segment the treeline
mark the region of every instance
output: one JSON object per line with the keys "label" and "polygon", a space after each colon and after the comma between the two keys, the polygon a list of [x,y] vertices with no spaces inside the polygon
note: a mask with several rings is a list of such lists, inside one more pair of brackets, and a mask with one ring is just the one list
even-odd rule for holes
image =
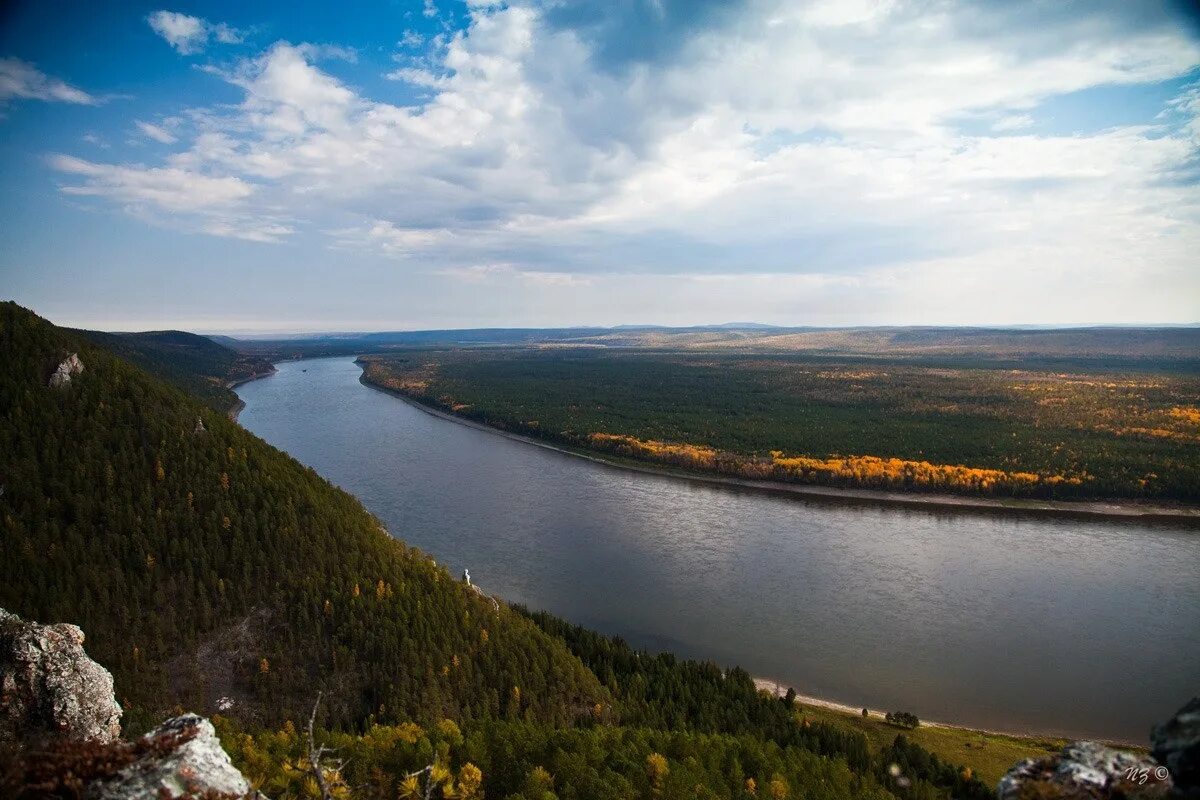
{"label": "treeline", "polygon": [[[451,723],[425,727],[413,725],[375,727],[360,736],[324,732],[318,738],[346,762],[340,771],[325,773],[331,785],[353,790],[353,797],[391,800],[424,797],[426,776],[406,777],[432,765],[437,788],[432,796],[479,800],[485,797],[512,800],[609,800],[710,798],[782,800],[792,798],[893,800],[897,797],[925,800],[964,796],[946,792],[917,777],[904,786],[889,774],[883,783],[874,775],[855,772],[842,760],[826,758],[798,747],[781,747],[759,736],[711,734],[626,727],[553,728],[542,724],[483,722],[463,731]],[[218,730],[236,765],[263,791],[277,800],[310,796],[305,737],[290,725],[278,731],[247,735],[226,721],[218,720]]]}
{"label": "treeline", "polygon": [[522,610],[546,632],[559,639],[600,679],[615,699],[622,720],[633,726],[695,733],[758,737],[781,749],[799,749],[842,762],[857,776],[873,776],[882,785],[897,790],[890,768],[894,763],[902,766],[913,791],[948,791],[954,798],[987,798],[992,791],[959,766],[947,763],[900,735],[890,747],[872,755],[865,735],[850,729],[802,719],[792,701],[759,691],[747,671],[736,667],[724,671],[713,663],[678,659],[670,653],[651,653],[635,649],[619,637],[609,637],[540,612]]}
{"label": "treeline", "polygon": [[[0,307],[0,606],[32,619],[78,623],[88,635],[88,652],[114,673],[128,728],[146,728],[178,704],[208,714],[227,696],[240,719],[270,725],[303,712],[318,687],[326,687],[331,723],[352,728],[378,721],[501,718],[567,724],[580,715],[604,714],[611,700],[595,679],[564,647],[526,620],[469,592],[430,559],[390,537],[356,500],[203,404],[80,338],[53,326],[12,303]],[[65,389],[50,388],[46,379],[69,353],[78,353],[85,367]]]}

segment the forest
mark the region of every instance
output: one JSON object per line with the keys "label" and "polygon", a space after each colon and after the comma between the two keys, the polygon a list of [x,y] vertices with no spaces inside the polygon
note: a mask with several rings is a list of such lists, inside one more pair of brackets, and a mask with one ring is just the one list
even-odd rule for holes
{"label": "forest", "polygon": [[239,401],[229,385],[271,372],[273,368],[271,360],[258,355],[243,353],[207,337],[182,331],[155,331],[132,333],[113,333],[80,329],[78,333],[122,358],[175,385],[220,411],[230,411]]}
{"label": "forest", "polygon": [[[342,774],[330,774],[344,796],[414,797],[409,773],[427,766],[441,798],[810,797],[982,798],[990,793],[969,768],[944,761],[902,736],[873,749],[861,732],[804,718],[796,706],[756,691],[746,672],[634,651],[622,642],[479,595],[388,532],[350,496],[233,423],[226,415],[77,333],[60,329],[13,303],[0,304],[0,523],[0,606],[31,619],[75,622],[86,632],[88,653],[113,672],[126,735],[135,734],[182,707],[213,716],[236,763],[274,798],[312,796],[298,728],[320,696],[320,738],[352,758]],[[84,367],[63,385],[51,385],[50,376],[73,353]]]}
{"label": "forest", "polygon": [[573,447],[690,470],[749,478],[843,487],[1049,499],[1122,498],[1193,504],[1200,500],[1200,377],[1175,361],[1145,358],[1139,366],[1067,372],[1047,366],[1045,354],[1014,360],[1010,356],[922,354],[786,353],[556,347],[459,348],[414,349],[361,357],[368,383],[489,425]]}

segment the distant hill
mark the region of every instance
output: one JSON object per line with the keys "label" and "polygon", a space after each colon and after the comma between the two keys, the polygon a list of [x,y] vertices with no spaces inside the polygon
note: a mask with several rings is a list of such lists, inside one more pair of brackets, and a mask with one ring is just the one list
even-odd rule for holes
{"label": "distant hill", "polygon": [[415,347],[573,347],[784,354],[788,353],[963,364],[975,361],[992,365],[1090,369],[1105,368],[1161,369],[1200,373],[1200,326],[1144,327],[1105,326],[1060,328],[867,327],[851,328],[776,327],[754,323],[729,323],[721,325],[686,327],[643,326],[507,329],[501,328],[328,334],[221,341],[245,354],[271,358],[374,354]]}
{"label": "distant hill", "polygon": [[80,329],[78,333],[123,358],[199,397],[217,410],[230,411],[239,401],[229,385],[273,371],[270,360],[256,355],[243,353],[207,337],[176,330],[129,333],[110,333]]}
{"label": "distant hill", "polygon": [[[473,592],[425,556],[389,536],[355,499],[181,390],[132,365],[95,342],[118,342],[128,354],[149,339],[155,352],[185,353],[177,363],[194,363],[194,337],[160,334],[131,338],[87,335],[60,329],[11,302],[0,307],[0,606],[28,618],[77,623],[87,632],[89,653],[113,671],[121,700],[134,724],[154,722],[179,703],[203,714],[225,709],[247,723],[272,724],[304,714],[321,688],[328,698],[331,723],[359,727],[371,720],[509,718],[564,723],[611,701],[594,676],[561,644],[526,619]],[[75,352],[84,366],[63,388],[47,385],[57,365]]]}

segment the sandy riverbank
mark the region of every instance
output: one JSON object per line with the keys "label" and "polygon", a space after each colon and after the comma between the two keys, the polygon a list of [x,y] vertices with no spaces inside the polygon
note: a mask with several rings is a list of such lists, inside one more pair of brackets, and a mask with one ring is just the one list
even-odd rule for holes
{"label": "sandy riverbank", "polygon": [[[1038,741],[1055,740],[1067,740],[1074,738],[1060,733],[1044,731],[1021,731],[1001,730],[933,720],[920,717],[920,727],[925,728],[942,728],[974,733]],[[797,693],[795,699],[798,704],[822,708],[854,716],[861,716],[865,707],[869,717],[876,720],[884,720],[887,712],[881,709],[852,705],[804,694]],[[756,677],[752,679],[759,690],[769,692],[781,698],[786,695],[789,685],[772,679]],[[1107,744],[1140,749],[1145,748],[1145,742],[1105,739]]]}
{"label": "sandy riverbank", "polygon": [[690,471],[625,459],[598,452],[576,448],[489,426],[431,406],[403,393],[373,383],[365,378],[365,372],[359,379],[363,385],[396,397],[429,414],[466,426],[615,468],[718,485],[779,494],[786,494],[821,501],[982,513],[1048,515],[1069,517],[1136,520],[1140,522],[1160,522],[1200,528],[1200,508],[1147,504],[1125,501],[1056,501],[1009,498],[1003,499],[940,494],[909,493],[881,490],[828,487],[748,479]]}

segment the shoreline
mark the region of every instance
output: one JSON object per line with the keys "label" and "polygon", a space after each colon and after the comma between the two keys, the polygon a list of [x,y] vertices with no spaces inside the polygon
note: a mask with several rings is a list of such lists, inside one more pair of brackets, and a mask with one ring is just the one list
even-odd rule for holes
{"label": "shoreline", "polygon": [[[230,390],[234,390],[239,386],[277,373],[279,371],[273,362],[270,370],[266,372],[256,373],[244,378],[226,382],[226,388]],[[238,396],[235,404],[226,412],[231,421],[237,422],[239,414],[245,407],[245,402]]]}
{"label": "shoreline", "polygon": [[[939,728],[1027,740],[1058,740],[1069,741],[1081,738],[1060,733],[1037,731],[1021,731],[1003,730],[927,719],[920,717],[920,727]],[[864,708],[868,711],[869,718],[877,721],[885,719],[887,712],[881,709],[861,706],[854,706],[834,700],[799,693],[795,694],[795,700],[802,705],[814,706],[856,717],[861,716]],[[780,698],[785,697],[788,688],[795,688],[774,679],[754,676],[752,680],[758,690],[769,692]],[[1102,739],[1105,744],[1129,748],[1145,749],[1145,744],[1128,740],[1118,739]]]}
{"label": "shoreline", "polygon": [[1200,508],[1192,508],[1135,504],[1128,501],[1062,501],[1013,498],[1002,499],[941,494],[924,494],[786,483],[695,472],[610,456],[606,454],[568,446],[501,429],[439,409],[401,392],[369,382],[364,369],[358,380],[364,386],[398,398],[424,412],[448,421],[614,468],[640,473],[701,482],[711,485],[784,495],[821,502],[837,502],[861,505],[888,506],[913,510],[969,512],[991,514],[1014,514],[1089,519],[1136,521],[1180,525],[1200,530]]}

